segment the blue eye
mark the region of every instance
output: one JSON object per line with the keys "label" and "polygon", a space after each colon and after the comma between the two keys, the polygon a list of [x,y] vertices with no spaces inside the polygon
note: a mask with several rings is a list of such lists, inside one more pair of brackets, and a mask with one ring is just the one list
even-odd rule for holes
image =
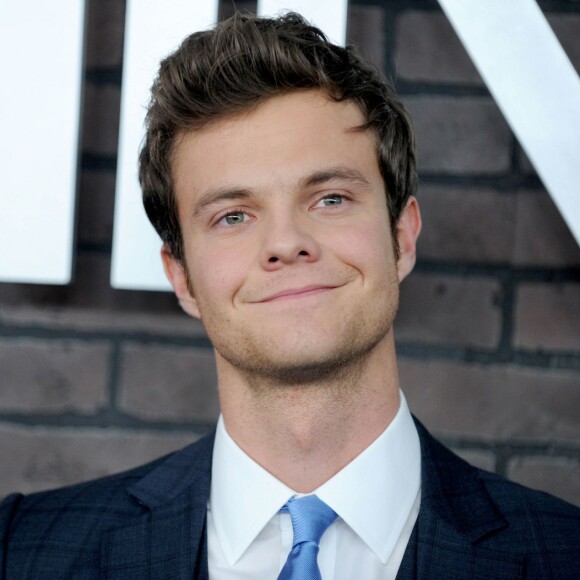
{"label": "blue eye", "polygon": [[326,196],[320,200],[320,204],[321,203],[326,207],[330,207],[339,205],[343,203],[344,198],[343,196],[338,194],[333,194],[335,195],[330,195]]}
{"label": "blue eye", "polygon": [[228,225],[238,225],[244,222],[248,218],[247,214],[241,211],[233,211],[228,213],[218,221],[223,222]]}

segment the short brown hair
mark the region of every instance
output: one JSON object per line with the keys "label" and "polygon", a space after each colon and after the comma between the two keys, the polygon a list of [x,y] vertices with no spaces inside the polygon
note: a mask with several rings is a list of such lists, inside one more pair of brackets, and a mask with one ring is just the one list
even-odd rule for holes
{"label": "short brown hair", "polygon": [[238,114],[255,107],[270,97],[304,89],[323,89],[333,100],[356,102],[367,120],[359,129],[373,131],[377,139],[377,155],[387,194],[387,204],[393,231],[409,196],[415,193],[417,182],[413,132],[407,115],[395,93],[378,70],[359,55],[352,46],[343,47],[331,44],[323,32],[295,13],[290,12],[276,18],[263,18],[238,13],[209,30],[197,32],[187,37],[176,51],[163,60],[152,88],[152,94],[146,120],[146,137],[140,153],[139,175],[145,209],[152,224],[178,260],[183,261],[183,247],[171,170],[172,151],[177,137],[184,132],[201,129],[213,121]]}

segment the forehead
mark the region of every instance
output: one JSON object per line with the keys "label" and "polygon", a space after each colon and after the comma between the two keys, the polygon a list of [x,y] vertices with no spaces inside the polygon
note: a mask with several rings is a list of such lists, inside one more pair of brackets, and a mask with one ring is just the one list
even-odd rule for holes
{"label": "forehead", "polygon": [[265,187],[277,183],[286,185],[326,166],[351,166],[362,173],[379,175],[375,140],[371,132],[357,130],[366,121],[360,109],[354,102],[336,102],[320,91],[301,91],[271,98],[251,110],[230,118],[219,120],[200,130],[186,133],[176,142],[172,165],[175,188],[179,198],[219,186]]}

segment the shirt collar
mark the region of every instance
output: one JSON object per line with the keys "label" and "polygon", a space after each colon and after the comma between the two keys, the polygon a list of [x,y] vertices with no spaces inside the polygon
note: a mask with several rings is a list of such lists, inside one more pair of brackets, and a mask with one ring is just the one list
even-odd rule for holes
{"label": "shirt collar", "polygon": [[313,493],[329,505],[380,559],[383,564],[387,562],[396,544],[419,492],[421,483],[421,454],[418,434],[403,393],[400,390],[400,407],[393,420],[379,437],[351,462]]}
{"label": "shirt collar", "polygon": [[[405,524],[420,487],[420,446],[417,432],[404,396],[400,391],[400,407],[394,419],[380,436],[350,463],[313,493],[328,504],[367,545],[383,563],[387,561]],[[209,505],[219,541],[228,562],[234,565],[269,521],[295,492],[270,474],[247,455],[230,437],[220,416],[218,422],[213,454],[211,491]]]}
{"label": "shirt collar", "polygon": [[295,492],[269,473],[246,454],[233,440],[226,431],[221,414],[217,426],[213,453],[211,486],[209,504],[217,535],[227,561],[233,566],[269,521]]}

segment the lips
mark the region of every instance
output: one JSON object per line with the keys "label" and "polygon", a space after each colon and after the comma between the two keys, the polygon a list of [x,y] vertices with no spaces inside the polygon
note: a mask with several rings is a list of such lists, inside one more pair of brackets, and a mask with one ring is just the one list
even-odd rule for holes
{"label": "lips", "polygon": [[334,289],[338,286],[326,285],[312,285],[299,288],[286,289],[256,301],[255,303],[265,303],[293,299],[305,298],[317,294],[329,291]]}

